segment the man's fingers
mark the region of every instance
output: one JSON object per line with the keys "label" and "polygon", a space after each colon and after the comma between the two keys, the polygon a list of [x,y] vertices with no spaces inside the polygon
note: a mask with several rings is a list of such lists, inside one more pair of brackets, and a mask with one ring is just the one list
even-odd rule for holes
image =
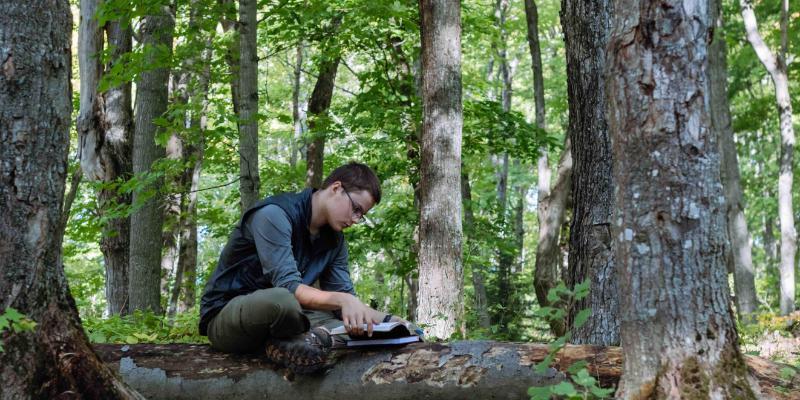
{"label": "man's fingers", "polygon": [[368,336],[371,337],[372,337],[373,331],[373,323],[371,320],[368,324]]}

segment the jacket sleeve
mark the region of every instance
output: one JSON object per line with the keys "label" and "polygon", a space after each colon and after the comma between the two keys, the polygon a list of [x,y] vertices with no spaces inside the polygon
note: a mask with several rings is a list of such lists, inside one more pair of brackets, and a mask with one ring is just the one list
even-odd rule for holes
{"label": "jacket sleeve", "polygon": [[297,268],[297,264],[292,252],[291,235],[291,225],[285,212],[278,205],[269,205],[259,209],[251,215],[246,223],[246,228],[252,235],[264,276],[268,279],[274,287],[284,287],[293,294],[302,281],[301,275]]}
{"label": "jacket sleeve", "polygon": [[327,291],[343,292],[355,295],[354,287],[350,275],[348,263],[348,250],[346,242],[343,238],[341,243],[338,247],[338,251],[336,255],[324,270],[319,279],[321,289]]}

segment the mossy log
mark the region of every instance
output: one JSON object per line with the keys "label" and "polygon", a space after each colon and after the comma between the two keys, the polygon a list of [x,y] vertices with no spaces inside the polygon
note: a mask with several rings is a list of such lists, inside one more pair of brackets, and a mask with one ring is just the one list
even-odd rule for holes
{"label": "mossy log", "polygon": [[[231,355],[215,352],[205,345],[170,344],[166,345],[96,345],[95,349],[103,360],[121,375],[128,384],[150,399],[234,399],[238,400],[255,399],[334,399],[366,396],[377,399],[527,399],[527,387],[554,384],[564,379],[564,370],[578,360],[587,360],[589,371],[606,387],[616,386],[622,371],[622,353],[619,347],[568,346],[558,354],[552,368],[541,374],[535,372],[532,365],[544,359],[548,352],[546,344],[512,343],[484,341],[460,341],[448,344],[422,343],[393,349],[336,351],[331,366],[324,373],[310,376],[295,376],[256,355]],[[785,399],[800,399],[800,376],[795,375],[794,381],[781,378],[782,366],[758,357],[746,356],[748,366],[768,398]]]}

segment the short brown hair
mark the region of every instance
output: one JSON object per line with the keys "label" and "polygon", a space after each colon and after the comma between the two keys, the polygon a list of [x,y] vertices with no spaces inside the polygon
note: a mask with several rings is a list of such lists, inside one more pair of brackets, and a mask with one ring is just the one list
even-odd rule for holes
{"label": "short brown hair", "polygon": [[337,168],[329,174],[329,176],[323,181],[321,189],[325,189],[337,181],[341,182],[342,187],[348,191],[366,190],[371,195],[376,205],[381,201],[381,193],[380,182],[373,170],[367,165],[355,162],[351,162]]}

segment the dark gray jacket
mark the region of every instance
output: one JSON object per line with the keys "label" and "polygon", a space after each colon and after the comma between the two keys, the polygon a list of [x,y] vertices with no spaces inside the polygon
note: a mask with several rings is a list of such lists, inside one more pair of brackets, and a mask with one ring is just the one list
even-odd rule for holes
{"label": "dark gray jacket", "polygon": [[[308,227],[311,216],[311,202],[312,188],[299,193],[282,194],[266,198],[246,211],[231,235],[220,256],[217,267],[206,286],[201,302],[199,327],[201,335],[206,335],[208,323],[232,298],[266,288],[283,287],[293,293],[301,283],[311,285],[319,279],[321,290],[354,293],[347,262],[347,247],[342,233],[334,231],[327,225],[320,230],[319,237],[312,242]],[[285,212],[291,230],[288,238],[280,232],[289,233],[285,231],[286,219],[276,217],[274,221],[269,220],[270,213],[259,212],[263,207],[275,204]],[[283,254],[285,249],[291,245],[291,255]]]}

